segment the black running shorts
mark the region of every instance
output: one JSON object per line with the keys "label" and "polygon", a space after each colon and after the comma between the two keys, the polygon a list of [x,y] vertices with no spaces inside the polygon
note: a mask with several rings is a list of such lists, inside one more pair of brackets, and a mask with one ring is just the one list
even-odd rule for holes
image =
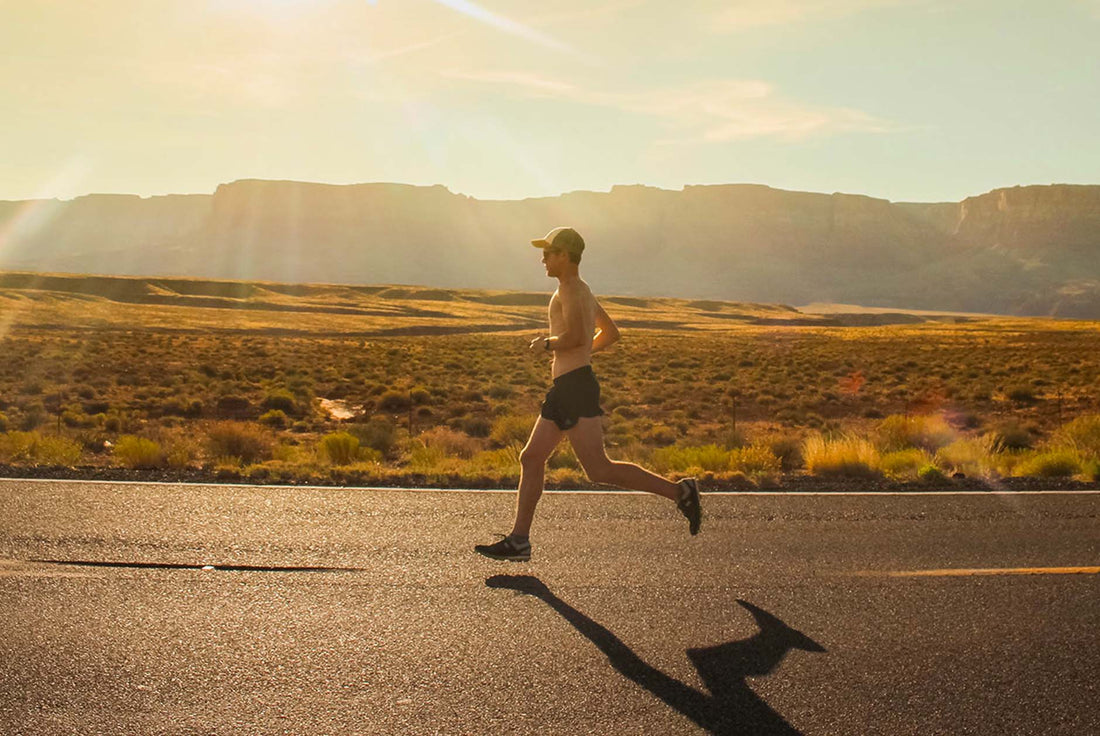
{"label": "black running shorts", "polygon": [[553,422],[563,431],[573,428],[580,418],[601,416],[603,412],[599,405],[600,388],[591,366],[584,366],[554,378],[553,385],[546,395],[541,410],[541,416]]}

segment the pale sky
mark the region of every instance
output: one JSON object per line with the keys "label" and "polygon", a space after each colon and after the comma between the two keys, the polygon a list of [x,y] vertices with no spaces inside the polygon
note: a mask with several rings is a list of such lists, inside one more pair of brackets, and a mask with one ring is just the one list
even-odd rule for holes
{"label": "pale sky", "polygon": [[0,0],[0,199],[66,198],[91,192],[211,193],[218,184],[246,177],[344,183],[389,181],[446,187],[482,199],[513,199],[639,183],[677,190],[685,184],[758,183],[793,190],[858,193],[900,201],[954,201],[1004,185],[1100,182],[1100,0],[553,0]]}

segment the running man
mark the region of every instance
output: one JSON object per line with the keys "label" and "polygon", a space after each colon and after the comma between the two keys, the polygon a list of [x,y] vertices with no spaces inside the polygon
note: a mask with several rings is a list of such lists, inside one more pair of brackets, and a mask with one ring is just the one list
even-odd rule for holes
{"label": "running man", "polygon": [[477,553],[496,559],[527,562],[532,554],[529,534],[536,507],[544,488],[545,464],[563,436],[567,436],[589,479],[595,482],[661,495],[675,502],[688,521],[691,535],[698,534],[701,520],[700,496],[695,479],[688,478],[675,483],[631,463],[611,461],[605,452],[599,402],[600,388],[591,367],[591,354],[607,348],[619,339],[619,330],[579,275],[579,263],[586,244],[573,228],[561,227],[552,230],[544,237],[530,242],[543,251],[542,260],[548,277],[558,279],[559,285],[549,303],[550,336],[535,338],[530,345],[531,349],[551,353],[553,382],[528,441],[520,455],[521,471],[515,519],[511,533],[495,544],[474,546]]}

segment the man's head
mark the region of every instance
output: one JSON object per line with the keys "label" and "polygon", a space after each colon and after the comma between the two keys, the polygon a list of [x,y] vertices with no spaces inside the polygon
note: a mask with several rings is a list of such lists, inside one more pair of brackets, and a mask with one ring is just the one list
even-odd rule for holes
{"label": "man's head", "polygon": [[584,240],[572,227],[556,227],[549,232],[542,238],[530,241],[534,247],[544,249],[544,262],[547,262],[547,256],[554,256],[559,253],[567,255],[570,263],[579,265],[585,246]]}

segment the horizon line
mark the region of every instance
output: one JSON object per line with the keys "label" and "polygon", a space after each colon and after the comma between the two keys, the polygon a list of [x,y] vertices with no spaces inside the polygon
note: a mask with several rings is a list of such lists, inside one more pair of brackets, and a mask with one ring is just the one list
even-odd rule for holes
{"label": "horizon line", "polygon": [[533,200],[552,199],[574,194],[611,194],[617,189],[649,189],[664,192],[681,193],[693,188],[744,187],[755,187],[796,194],[817,194],[823,196],[857,196],[895,204],[958,204],[968,199],[987,195],[994,192],[1015,189],[1045,187],[1100,187],[1100,183],[1088,184],[1064,182],[1017,184],[995,187],[982,193],[969,195],[960,200],[919,201],[915,200],[893,200],[864,193],[840,191],[829,192],[795,189],[787,189],[757,182],[734,182],[699,184],[685,184],[676,189],[641,183],[625,184],[614,184],[608,189],[577,189],[562,191],[557,194],[514,198],[479,197],[454,190],[443,184],[419,184],[391,181],[371,181],[339,183],[296,179],[246,177],[217,184],[212,192],[173,192],[149,194],[139,194],[128,192],[92,191],[70,197],[34,197],[23,199],[0,199],[0,203],[51,202],[65,203],[88,197],[134,197],[144,200],[167,197],[214,196],[223,187],[246,182],[301,184],[329,187],[395,186],[416,189],[442,189],[453,195],[484,202],[520,202]]}

